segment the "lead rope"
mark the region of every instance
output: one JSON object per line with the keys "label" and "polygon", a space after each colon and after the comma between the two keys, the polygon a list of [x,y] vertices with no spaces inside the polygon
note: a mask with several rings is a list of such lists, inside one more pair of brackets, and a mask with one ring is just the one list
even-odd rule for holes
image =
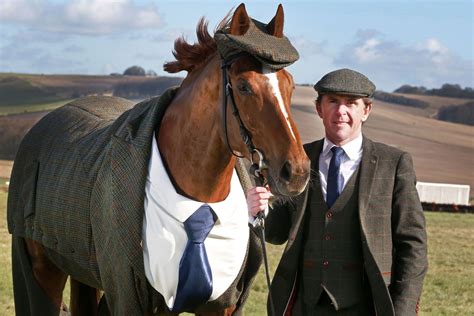
{"label": "lead rope", "polygon": [[[259,231],[263,255],[265,271],[269,296],[269,303],[271,312],[270,316],[276,316],[275,312],[274,307],[271,290],[271,283],[269,271],[268,261],[266,248],[265,235],[265,213],[266,212],[262,211],[257,214],[258,221],[257,224],[257,231]],[[256,185],[261,186],[265,186],[266,184],[265,178],[263,177],[258,169],[256,169],[255,172],[260,174],[260,176],[254,175],[255,179]],[[249,169],[252,170],[252,168],[255,164]]]}
{"label": "lead rope", "polygon": [[[252,187],[252,183],[249,176],[249,172],[252,175],[255,180],[255,184],[259,186],[267,185],[265,179],[262,175],[258,164],[253,164],[250,168],[250,172],[247,171],[242,158],[236,158],[236,170],[245,192],[246,192]],[[269,302],[271,314],[269,315],[276,316],[275,312],[274,307],[272,296],[270,288],[271,283],[269,270],[267,253],[266,248],[265,237],[264,212],[259,212],[257,218],[257,224],[255,225],[255,229],[260,240],[262,249],[262,254],[263,258],[266,277],[267,284],[268,288]]]}

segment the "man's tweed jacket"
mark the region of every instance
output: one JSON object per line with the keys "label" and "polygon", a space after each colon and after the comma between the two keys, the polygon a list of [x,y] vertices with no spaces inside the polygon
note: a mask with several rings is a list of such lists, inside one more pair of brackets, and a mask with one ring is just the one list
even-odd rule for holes
{"label": "man's tweed jacket", "polygon": [[[81,99],[52,112],[35,125],[22,142],[13,169],[8,204],[8,225],[10,233],[35,240],[44,245],[53,261],[74,278],[91,286],[104,290],[110,312],[114,315],[143,315],[155,309],[156,300],[152,294],[144,272],[143,251],[141,247],[145,188],[152,137],[177,89],[170,89],[161,96],[138,104],[131,109],[132,103],[123,99],[98,97]],[[236,304],[239,312],[247,295],[251,281],[258,271],[261,259],[256,236],[251,232],[246,265],[241,271],[240,278],[234,282],[235,289],[229,292],[226,300]]]}
{"label": "man's tweed jacket", "polygon": [[[372,291],[377,315],[415,315],[418,308],[418,301],[421,295],[423,280],[427,270],[427,248],[424,216],[415,185],[415,175],[410,155],[397,149],[380,143],[376,143],[364,137],[363,144],[363,155],[359,171],[358,201],[362,248],[365,268]],[[308,202],[308,194],[310,187],[319,187],[319,157],[323,144],[323,139],[315,142],[305,145],[306,152],[311,161],[313,173],[310,186],[292,203],[278,204],[273,206],[266,220],[266,239],[270,242],[280,244],[288,240],[285,250],[273,280],[271,289],[274,300],[276,315],[283,315],[289,301],[297,279],[298,263],[302,250],[302,235],[305,210]]]}

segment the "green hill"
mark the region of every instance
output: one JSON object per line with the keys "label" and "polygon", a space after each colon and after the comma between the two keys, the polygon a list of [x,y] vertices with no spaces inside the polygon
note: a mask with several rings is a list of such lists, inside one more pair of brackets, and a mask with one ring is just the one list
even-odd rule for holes
{"label": "green hill", "polygon": [[42,87],[36,86],[26,79],[14,76],[7,76],[5,77],[0,77],[0,107],[5,106],[12,106],[28,104],[32,105],[36,104],[53,102],[63,99],[52,91],[49,91]]}
{"label": "green hill", "polygon": [[[37,105],[42,105],[75,99],[81,97],[92,95],[116,95],[128,98],[128,97],[136,99],[145,98],[160,94],[167,88],[174,85],[179,85],[183,78],[163,76],[157,77],[133,76],[124,76],[120,75],[110,76],[72,75],[45,75],[0,73],[0,114],[7,114],[37,111],[42,109],[31,107]],[[63,104],[59,102],[56,107]],[[55,105],[46,108],[51,109]]]}

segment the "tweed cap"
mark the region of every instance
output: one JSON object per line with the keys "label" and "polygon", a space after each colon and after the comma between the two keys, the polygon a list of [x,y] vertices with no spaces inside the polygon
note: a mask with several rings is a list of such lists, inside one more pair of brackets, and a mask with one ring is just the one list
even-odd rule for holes
{"label": "tweed cap", "polygon": [[324,76],[314,85],[314,89],[320,94],[325,94],[332,93],[365,97],[371,97],[376,88],[373,82],[368,79],[365,75],[353,70],[345,68],[330,72]]}
{"label": "tweed cap", "polygon": [[290,65],[300,58],[297,51],[286,36],[278,37],[269,34],[266,28],[266,24],[250,18],[250,24],[247,32],[243,35],[233,35],[228,33],[227,30],[220,30],[216,31],[214,38],[216,42],[218,51],[224,60],[237,53],[246,52],[253,56],[264,65],[274,70],[278,70]]}

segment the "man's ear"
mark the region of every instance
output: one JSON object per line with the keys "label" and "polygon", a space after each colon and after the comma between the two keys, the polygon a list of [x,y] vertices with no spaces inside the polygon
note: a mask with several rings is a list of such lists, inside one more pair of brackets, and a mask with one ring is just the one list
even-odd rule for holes
{"label": "man's ear", "polygon": [[322,114],[321,103],[322,102],[315,101],[316,110],[320,118],[323,118]]}
{"label": "man's ear", "polygon": [[364,110],[364,114],[362,118],[362,122],[365,122],[368,118],[371,112],[372,108],[372,103],[368,103],[370,104],[365,105]]}

